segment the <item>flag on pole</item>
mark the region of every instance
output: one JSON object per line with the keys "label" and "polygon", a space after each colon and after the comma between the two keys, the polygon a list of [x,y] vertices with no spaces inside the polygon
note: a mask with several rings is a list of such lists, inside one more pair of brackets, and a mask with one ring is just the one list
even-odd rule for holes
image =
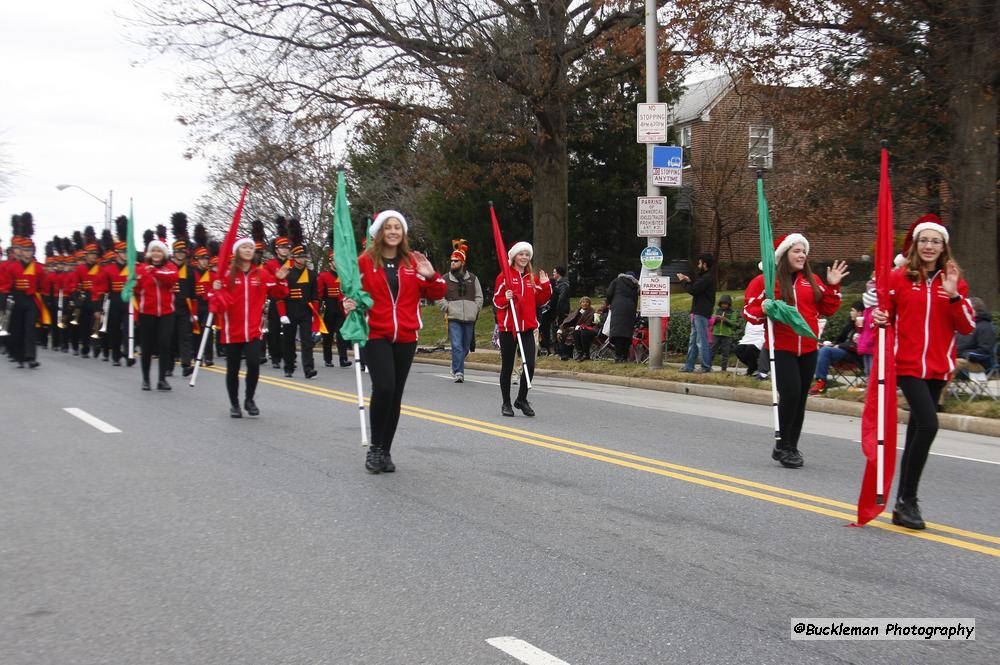
{"label": "flag on pole", "polygon": [[789,326],[799,335],[816,339],[816,335],[802,316],[796,307],[782,300],[775,300],[775,284],[776,270],[775,253],[768,207],[764,192],[762,174],[758,170],[757,183],[758,213],[761,261],[763,271],[765,299],[763,309],[769,319]]}
{"label": "flag on pole", "polygon": [[233,245],[236,239],[243,210],[249,186],[248,184],[244,184],[238,205],[234,213],[233,219],[223,242],[220,248],[218,257],[217,278],[224,283],[228,283],[229,266]]}
{"label": "flag on pole", "polygon": [[333,213],[333,247],[335,263],[343,295],[357,302],[357,308],[347,314],[339,333],[344,340],[364,346],[368,338],[369,330],[365,312],[372,306],[373,302],[370,295],[362,289],[361,279],[358,263],[358,255],[346,192],[346,180],[342,167],[338,172],[338,181]]}
{"label": "flag on pole", "polygon": [[123,302],[130,303],[136,279],[136,251],[134,239],[134,220],[132,199],[130,199],[129,213],[127,223],[127,262],[128,276],[121,293],[121,298]]}
{"label": "flag on pole", "polygon": [[[867,460],[858,501],[856,526],[862,526],[879,515],[887,502],[892,483],[896,458],[897,418],[897,397],[894,353],[895,341],[895,327],[891,324],[878,330],[878,345],[871,370],[862,421],[862,450]],[[889,309],[889,277],[893,267],[893,218],[891,188],[888,170],[889,166],[888,150],[883,146],[881,153],[881,169],[877,213],[877,225],[875,255],[875,284],[879,308],[885,311]],[[878,384],[873,385],[872,377],[877,377]]]}
{"label": "flag on pole", "polygon": [[501,232],[495,210],[491,201],[490,208],[493,235],[495,243],[496,250],[501,272],[503,275],[505,284],[508,288],[511,283],[510,266],[507,256],[507,250],[502,238]]}

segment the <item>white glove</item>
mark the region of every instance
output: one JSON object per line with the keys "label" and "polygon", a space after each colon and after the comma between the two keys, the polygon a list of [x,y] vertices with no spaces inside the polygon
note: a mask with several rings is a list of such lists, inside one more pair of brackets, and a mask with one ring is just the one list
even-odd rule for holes
{"label": "white glove", "polygon": [[290,325],[291,322],[288,316],[286,314],[285,316],[281,316],[280,319],[281,324],[286,325]]}

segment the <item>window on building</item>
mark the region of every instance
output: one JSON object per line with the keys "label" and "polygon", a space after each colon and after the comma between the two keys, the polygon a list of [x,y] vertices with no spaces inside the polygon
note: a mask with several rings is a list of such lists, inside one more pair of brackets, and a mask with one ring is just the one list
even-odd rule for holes
{"label": "window on building", "polygon": [[773,127],[762,125],[751,125],[749,129],[749,155],[748,164],[750,168],[757,168],[768,169],[772,168],[773,156]]}
{"label": "window on building", "polygon": [[680,128],[679,133],[679,144],[683,151],[683,166],[688,168],[691,164],[690,156],[691,148],[691,141],[692,129],[691,125],[687,125]]}

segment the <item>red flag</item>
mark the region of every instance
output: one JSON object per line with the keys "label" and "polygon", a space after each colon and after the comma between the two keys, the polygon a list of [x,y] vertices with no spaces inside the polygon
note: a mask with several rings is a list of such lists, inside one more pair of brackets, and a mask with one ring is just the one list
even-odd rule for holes
{"label": "red flag", "polygon": [[235,211],[230,227],[224,240],[219,250],[218,261],[218,270],[217,279],[226,284],[229,270],[230,255],[237,236],[241,217],[245,201],[248,191],[249,185],[245,184],[242,191],[239,203]]}
{"label": "red flag", "polygon": [[[895,469],[897,432],[897,397],[894,353],[895,337],[894,327],[891,323],[883,329],[876,329],[877,345],[871,370],[862,421],[862,449],[867,459],[857,509],[857,526],[862,526],[879,515],[887,504]],[[889,276],[893,268],[893,219],[891,189],[888,170],[889,161],[887,148],[883,147],[881,154],[881,172],[878,202],[875,259],[875,278],[879,309],[889,310]],[[879,448],[882,452],[882,482],[879,488]]]}
{"label": "red flag", "polygon": [[504,277],[505,285],[510,286],[510,263],[507,257],[507,252],[502,238],[498,220],[493,206],[491,202],[490,209],[493,235],[496,247],[497,255],[501,271]]}

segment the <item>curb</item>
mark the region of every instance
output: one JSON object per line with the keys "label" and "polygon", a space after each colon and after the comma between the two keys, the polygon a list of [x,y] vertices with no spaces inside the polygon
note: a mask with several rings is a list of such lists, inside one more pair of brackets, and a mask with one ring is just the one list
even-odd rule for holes
{"label": "curb", "polygon": [[[766,391],[747,388],[685,383],[659,379],[605,375],[538,368],[535,374],[599,384],[613,385],[762,405],[771,406],[771,395]],[[1000,437],[1000,420],[957,414],[939,413],[939,428],[949,430],[995,437]],[[864,404],[820,397],[809,397],[806,410],[830,414],[862,418]],[[413,362],[450,367],[450,361],[445,359],[423,358],[417,353]],[[498,366],[486,363],[466,362],[467,368],[498,373]],[[898,422],[905,425],[908,421],[910,412],[900,409],[898,413]]]}

